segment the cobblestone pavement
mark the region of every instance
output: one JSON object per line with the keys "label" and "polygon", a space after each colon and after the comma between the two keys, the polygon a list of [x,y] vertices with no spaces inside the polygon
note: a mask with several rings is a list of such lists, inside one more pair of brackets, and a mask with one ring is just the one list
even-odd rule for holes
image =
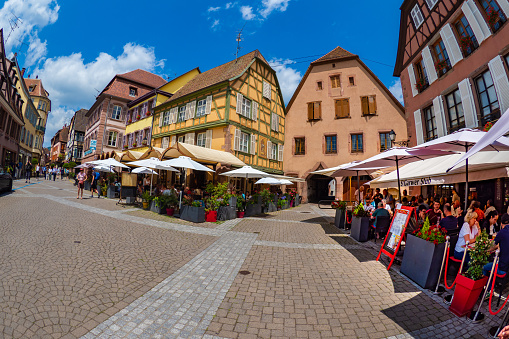
{"label": "cobblestone pavement", "polygon": [[75,187],[69,181],[40,181],[25,187],[24,182],[15,182],[15,193],[0,196],[0,338],[78,338],[187,338],[384,338],[486,338],[488,329],[500,321],[499,317],[489,316],[482,324],[472,324],[451,314],[440,297],[423,290],[399,273],[399,267],[386,271],[386,260],[375,262],[380,243],[358,243],[330,224],[334,214],[332,210],[322,210],[313,205],[306,205],[253,218],[238,219],[216,224],[195,225],[127,206],[118,206],[114,200],[96,198],[77,200]]}

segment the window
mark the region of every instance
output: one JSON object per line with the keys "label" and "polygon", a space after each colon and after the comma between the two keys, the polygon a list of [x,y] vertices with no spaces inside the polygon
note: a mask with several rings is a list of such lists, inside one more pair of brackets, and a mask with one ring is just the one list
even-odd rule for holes
{"label": "window", "polygon": [[422,59],[417,62],[414,65],[415,72],[416,76],[416,88],[419,92],[420,93],[421,92],[429,86],[429,83],[423,59]]}
{"label": "window", "polygon": [[418,28],[421,26],[424,21],[423,15],[420,9],[418,4],[416,4],[411,11],[411,14],[415,27]]}
{"label": "window", "polygon": [[199,100],[197,103],[196,117],[201,117],[205,115],[206,113],[206,99],[202,99],[204,100]]}
{"label": "window", "polygon": [[204,132],[202,133],[198,133],[196,139],[196,144],[197,146],[206,147],[206,133]]}
{"label": "window", "polygon": [[180,143],[184,143],[185,141],[185,135],[180,135],[182,136],[178,136],[178,142]]}
{"label": "window", "polygon": [[449,125],[449,134],[461,128],[464,128],[465,126],[464,114],[459,89],[458,89],[453,92],[445,96],[446,100],[446,103],[448,111]]}
{"label": "window", "polygon": [[184,105],[185,106],[180,106],[179,109],[178,118],[178,122],[186,121],[185,120],[186,106]]}
{"label": "window", "polygon": [[330,77],[331,83],[332,88],[339,88],[340,86],[340,75],[335,75]]}
{"label": "window", "polygon": [[137,89],[134,87],[130,87],[129,90],[129,96],[133,97],[137,96]]}
{"label": "window", "polygon": [[295,138],[295,155],[305,155],[305,138],[303,137],[299,137],[301,138]]}
{"label": "window", "polygon": [[112,147],[116,147],[117,143],[117,132],[113,131],[110,131],[108,137],[108,143],[107,145]]}
{"label": "window", "polygon": [[475,80],[479,102],[481,110],[481,124],[484,125],[488,122],[496,120],[500,117],[500,109],[497,96],[491,74],[488,70],[475,79]]}
{"label": "window", "polygon": [[350,117],[349,98],[344,98],[346,99],[341,99],[335,100],[335,118],[337,119],[346,118]]}
{"label": "window", "polygon": [[494,32],[498,31],[499,28],[505,23],[507,19],[495,0],[482,0],[481,3],[487,17],[487,21],[493,31]]}
{"label": "window", "polygon": [[249,150],[250,136],[249,134],[242,132],[241,131],[240,136],[239,151],[246,153],[248,153]]}
{"label": "window", "polygon": [[170,121],[170,117],[171,113],[168,111],[165,112],[161,114],[163,114],[163,118],[162,125],[169,125]]}
{"label": "window", "polygon": [[46,107],[46,102],[42,100],[39,100],[38,107],[39,110],[41,110],[45,111]]}
{"label": "window", "polygon": [[122,109],[121,106],[115,105],[113,107],[111,118],[116,120],[120,120],[121,113]]}
{"label": "window", "polygon": [[376,104],[376,96],[372,95],[373,96],[365,96],[361,97],[362,113],[364,115],[372,115],[376,114],[377,107]]}
{"label": "window", "polygon": [[279,116],[275,113],[271,113],[271,130],[277,132],[279,132]]}
{"label": "window", "polygon": [[439,0],[425,0],[425,1],[427,5],[430,10],[435,6],[438,1]]}
{"label": "window", "polygon": [[363,134],[352,134],[351,137],[351,152],[363,152]]}
{"label": "window", "polygon": [[426,141],[429,141],[434,139],[437,138],[437,130],[434,111],[432,106],[428,106],[430,107],[424,108],[425,132],[426,132]]}
{"label": "window", "polygon": [[435,67],[439,76],[443,75],[443,74],[447,73],[447,71],[451,69],[451,66],[449,58],[443,42],[440,38],[435,44],[433,44],[432,48],[435,58]]}
{"label": "window", "polygon": [[337,136],[335,135],[327,135],[329,136],[325,136],[326,146],[326,154],[330,154],[337,153]]}
{"label": "window", "polygon": [[389,132],[384,132],[379,134],[380,136],[380,151],[384,151],[389,149],[393,146],[392,145]]}
{"label": "window", "polygon": [[241,105],[241,115],[242,115],[248,118],[251,118],[251,100],[248,99],[244,97],[243,98]]}
{"label": "window", "polygon": [[272,143],[271,150],[270,149],[271,155],[271,159],[274,160],[278,160],[278,144],[274,143]]}
{"label": "window", "polygon": [[31,85],[30,87],[29,85],[29,92],[33,92],[34,91],[36,86],[35,85]]}
{"label": "window", "polygon": [[317,90],[322,90],[323,88],[322,81],[318,81],[317,84]]}
{"label": "window", "polygon": [[308,103],[308,120],[311,121],[316,120],[320,120],[321,118],[321,102],[312,102]]}
{"label": "window", "polygon": [[472,29],[469,24],[465,16],[462,16],[456,21],[455,26],[458,34],[460,38],[459,43],[461,49],[465,57],[471,54],[474,50],[478,48],[478,43]]}
{"label": "window", "polygon": [[355,80],[353,76],[350,76],[349,79],[349,85],[351,86],[355,86]]}

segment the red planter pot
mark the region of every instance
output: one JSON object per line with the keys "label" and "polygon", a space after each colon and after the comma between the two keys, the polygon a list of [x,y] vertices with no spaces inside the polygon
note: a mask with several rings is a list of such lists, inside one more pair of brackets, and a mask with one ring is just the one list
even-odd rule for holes
{"label": "red planter pot", "polygon": [[216,222],[217,220],[217,211],[207,211],[209,212],[205,212],[205,221],[208,222]]}
{"label": "red planter pot", "polygon": [[488,277],[484,277],[478,280],[472,280],[462,275],[458,275],[456,283],[456,287],[451,305],[450,304],[449,310],[453,313],[459,317],[462,317],[470,314],[478,298],[487,282]]}
{"label": "red planter pot", "polygon": [[244,218],[244,216],[245,212],[243,212],[237,211],[237,218]]}
{"label": "red planter pot", "polygon": [[174,214],[174,208],[166,208],[166,212],[168,216],[173,216]]}

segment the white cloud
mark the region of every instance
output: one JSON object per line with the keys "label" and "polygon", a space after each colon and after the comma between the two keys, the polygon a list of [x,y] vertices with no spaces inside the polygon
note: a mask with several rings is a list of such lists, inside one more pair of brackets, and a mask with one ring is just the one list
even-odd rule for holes
{"label": "white cloud", "polygon": [[38,37],[32,36],[29,41],[30,41],[28,50],[27,55],[24,61],[24,66],[29,67],[33,65],[38,64],[38,62],[42,61],[47,52],[47,41],[42,42]]}
{"label": "white cloud", "polygon": [[276,72],[278,80],[285,102],[288,103],[292,96],[300,81],[302,77],[301,73],[295,69],[288,66],[294,63],[294,61],[287,59],[286,60],[277,58],[274,58],[269,61],[269,63]]}
{"label": "white cloud", "polygon": [[233,7],[234,3],[230,2],[225,5],[225,9],[231,9],[229,8]]}
{"label": "white cloud", "polygon": [[283,12],[287,10],[288,4],[290,0],[262,0],[262,9],[260,10],[260,14],[265,18],[266,18],[275,10]]}
{"label": "white cloud", "polygon": [[[4,38],[10,37],[6,43],[6,53],[10,54],[20,50],[20,52],[34,52],[35,56],[29,56],[28,58],[31,63],[24,66],[30,66],[46,55],[45,41],[43,44],[38,37],[37,30],[55,22],[58,18],[59,6],[55,0],[6,0],[0,11],[0,27],[4,29]],[[27,43],[28,39],[28,49],[23,48],[23,44]]]}
{"label": "white cloud", "polygon": [[105,53],[100,53],[94,61],[86,63],[80,53],[46,59],[33,73],[41,79],[46,90],[50,93],[53,109],[50,114],[46,134],[50,139],[46,138],[47,143],[57,130],[62,127],[63,123],[68,116],[70,110],[76,110],[80,108],[89,108],[99,93],[115,75],[128,72],[138,68],[151,71],[159,67],[164,67],[164,60],[157,60],[153,48],[127,43],[123,49],[123,53],[115,57]]}
{"label": "white cloud", "polygon": [[215,29],[217,25],[218,26],[220,22],[220,21],[219,19],[216,19],[211,26],[211,28]]}
{"label": "white cloud", "polygon": [[400,80],[398,79],[396,80],[394,80],[392,84],[389,88],[389,90],[401,104],[404,104],[402,89]]}
{"label": "white cloud", "polygon": [[215,12],[220,10],[222,8],[220,7],[209,7],[207,11],[210,12]]}
{"label": "white cloud", "polygon": [[242,14],[242,18],[245,20],[251,20],[255,18],[255,14],[253,13],[252,8],[251,6],[242,6],[240,7],[240,11]]}

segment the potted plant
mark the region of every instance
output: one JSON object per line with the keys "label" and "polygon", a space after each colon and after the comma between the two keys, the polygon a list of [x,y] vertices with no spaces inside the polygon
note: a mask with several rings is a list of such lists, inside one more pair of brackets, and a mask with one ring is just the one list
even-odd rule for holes
{"label": "potted plant", "polygon": [[483,230],[477,238],[473,249],[469,251],[470,255],[470,261],[466,273],[457,275],[456,286],[453,298],[449,310],[458,316],[461,317],[469,314],[473,308],[478,298],[487,282],[488,278],[483,275],[483,266],[487,264],[489,255],[488,249],[490,248],[491,242],[488,237],[487,233]]}
{"label": "potted plant", "polygon": [[368,240],[369,224],[369,216],[370,216],[369,212],[365,211],[363,205],[359,203],[352,213],[353,215],[352,219],[351,232],[351,237],[360,242],[364,242]]}
{"label": "potted plant", "polygon": [[166,207],[168,203],[168,196],[166,195],[162,195],[155,197],[151,206],[151,210],[156,213],[160,214],[164,214],[166,211]]}
{"label": "potted plant", "polygon": [[136,117],[137,120],[140,120],[141,116],[139,113]]}
{"label": "potted plant", "polygon": [[134,148],[137,147],[137,143],[135,142],[134,141],[132,145]]}
{"label": "potted plant", "polygon": [[168,199],[166,208],[166,212],[168,216],[173,216],[175,211],[176,206],[178,205],[179,201],[176,195],[176,194],[171,193],[173,194],[168,195]]}
{"label": "potted plant", "polygon": [[273,201],[273,197],[269,189],[265,188],[260,193],[260,194],[262,201],[262,209],[264,213],[270,212],[269,208],[269,204]]}
{"label": "potted plant", "polygon": [[128,145],[126,143],[124,146],[124,149],[128,149]]}
{"label": "potted plant", "polygon": [[205,222],[205,207],[198,201],[194,201],[190,198],[184,200],[184,204],[181,211],[180,216],[181,219],[197,223]]}
{"label": "potted plant", "polygon": [[248,201],[246,207],[245,216],[248,217],[260,214],[262,213],[262,199],[260,194],[258,193],[254,193],[250,199]]}
{"label": "potted plant", "polygon": [[142,140],[142,145],[147,145],[147,140],[143,139],[145,140]]}
{"label": "potted plant", "polygon": [[144,210],[148,210],[150,205],[151,200],[152,202],[153,197],[151,196],[149,191],[146,191],[142,193],[142,202],[143,208]]}
{"label": "potted plant", "polygon": [[128,120],[129,125],[131,122],[132,124],[132,119],[131,118],[129,119]]}
{"label": "potted plant", "polygon": [[443,61],[438,61],[435,63],[435,67],[439,75],[445,74],[447,71],[449,66],[446,60],[441,60]]}
{"label": "potted plant", "polygon": [[500,17],[498,12],[491,6],[490,6],[487,11],[488,22],[493,30],[494,31],[496,31],[496,23],[499,21]]}
{"label": "potted plant", "polygon": [[423,288],[428,289],[436,286],[441,267],[443,256],[445,249],[445,244],[446,230],[437,225],[430,225],[429,219],[427,218],[420,229],[416,229],[413,234],[408,234],[400,271]]}
{"label": "potted plant", "polygon": [[472,39],[469,35],[464,35],[466,36],[461,36],[460,41],[459,43],[463,53],[465,56],[470,54],[474,48],[473,49],[474,45]]}
{"label": "potted plant", "polygon": [[244,218],[245,210],[245,199],[241,196],[243,195],[239,195],[238,197],[237,195],[236,209],[237,207],[237,217],[240,218]]}
{"label": "potted plant", "polygon": [[108,185],[107,192],[107,197],[110,199],[114,199],[116,196],[116,187],[114,184],[114,183],[116,179],[116,174],[114,173],[108,173],[107,178]]}
{"label": "potted plant", "polygon": [[487,122],[484,127],[483,130],[484,132],[488,132],[493,126],[493,123],[491,122]]}
{"label": "potted plant", "polygon": [[417,80],[415,86],[418,91],[418,92],[422,92],[427,86],[428,85],[424,78],[420,78],[418,79]]}
{"label": "potted plant", "polygon": [[101,187],[101,194],[102,196],[106,196],[107,194],[107,192],[108,186],[105,184],[104,183]]}
{"label": "potted plant", "polygon": [[338,200],[331,202],[331,207],[336,210],[335,211],[335,226],[338,228],[345,228],[346,212],[345,214],[347,205],[346,201]]}

